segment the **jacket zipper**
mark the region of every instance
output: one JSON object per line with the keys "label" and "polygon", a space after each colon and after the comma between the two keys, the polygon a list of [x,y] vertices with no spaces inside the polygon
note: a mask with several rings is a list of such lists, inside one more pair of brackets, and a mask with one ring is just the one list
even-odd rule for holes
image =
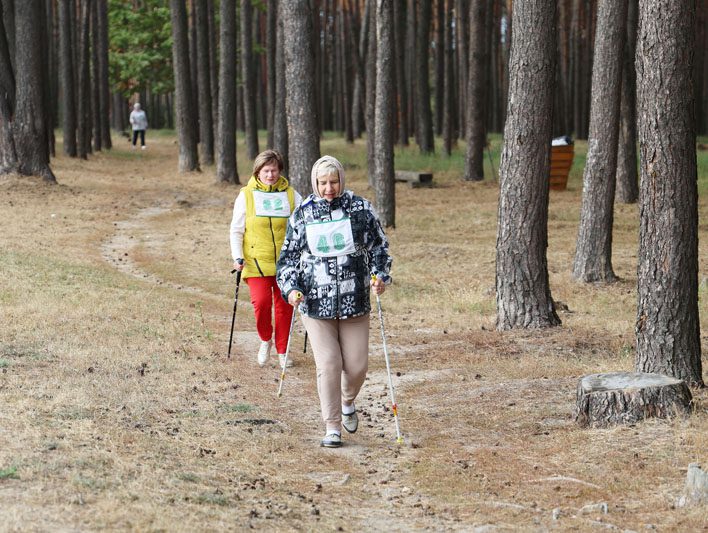
{"label": "jacket zipper", "polygon": [[272,238],[274,254],[274,264],[277,264],[278,259],[277,248],[273,229],[272,222],[272,218],[269,217],[269,224]]}
{"label": "jacket zipper", "polygon": [[257,259],[255,258],[254,257],[254,261],[259,272],[261,277],[265,277],[263,272],[260,267]]}

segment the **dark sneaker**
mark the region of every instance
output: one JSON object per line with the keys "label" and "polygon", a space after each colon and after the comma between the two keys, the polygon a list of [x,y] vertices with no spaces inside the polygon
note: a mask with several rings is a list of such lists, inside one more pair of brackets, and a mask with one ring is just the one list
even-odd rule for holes
{"label": "dark sneaker", "polygon": [[342,414],[342,425],[347,432],[351,433],[355,433],[358,428],[358,416],[356,411],[352,412],[354,413],[348,414]]}
{"label": "dark sneaker", "polygon": [[336,448],[342,446],[341,435],[334,433],[330,433],[332,434],[327,434],[321,442],[321,447]]}

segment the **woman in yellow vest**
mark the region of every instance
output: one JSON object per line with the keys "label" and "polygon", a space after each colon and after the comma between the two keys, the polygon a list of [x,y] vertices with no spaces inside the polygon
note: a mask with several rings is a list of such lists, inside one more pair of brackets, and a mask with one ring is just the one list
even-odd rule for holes
{"label": "woman in yellow vest", "polygon": [[[273,332],[275,332],[275,346],[282,366],[284,361],[293,309],[282,297],[275,279],[276,266],[285,235],[289,216],[301,202],[301,197],[281,174],[284,165],[280,154],[273,150],[266,150],[257,156],[254,163],[252,176],[236,198],[230,230],[230,240],[234,268],[242,271],[242,277],[248,284],[254,309],[257,329],[261,342],[257,357],[260,366],[264,366],[268,361],[273,343]],[[272,311],[275,307],[275,324],[273,328]],[[293,360],[288,357],[288,367]]]}

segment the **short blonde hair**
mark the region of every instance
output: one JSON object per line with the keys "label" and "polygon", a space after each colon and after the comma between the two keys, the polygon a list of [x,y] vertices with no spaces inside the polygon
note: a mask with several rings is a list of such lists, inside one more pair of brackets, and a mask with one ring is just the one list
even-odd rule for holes
{"label": "short blonde hair", "polygon": [[255,158],[253,168],[253,175],[257,177],[260,171],[264,166],[275,163],[278,165],[278,168],[281,173],[284,167],[283,159],[280,153],[275,150],[270,149],[262,152]]}

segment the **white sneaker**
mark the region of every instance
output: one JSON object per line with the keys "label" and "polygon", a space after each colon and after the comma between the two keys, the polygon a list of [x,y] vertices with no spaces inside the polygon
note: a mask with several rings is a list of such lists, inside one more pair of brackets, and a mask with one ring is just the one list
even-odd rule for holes
{"label": "white sneaker", "polygon": [[144,145],[142,147],[141,145],[141,150],[146,150],[147,147]]}
{"label": "white sneaker", "polygon": [[286,355],[284,354],[278,354],[279,362],[281,369],[285,363],[287,368],[293,367],[294,363],[292,359],[293,358],[288,357],[286,363]]}
{"label": "white sneaker", "polygon": [[333,448],[337,448],[342,446],[341,435],[333,432],[331,433],[328,432],[322,440],[320,445],[323,447]]}
{"label": "white sneaker", "polygon": [[351,433],[355,433],[358,428],[358,416],[356,410],[349,414],[342,414],[342,425],[347,432]]}
{"label": "white sneaker", "polygon": [[257,357],[258,363],[261,367],[265,365],[270,357],[270,353],[272,345],[272,339],[267,341],[261,341],[261,345],[259,349]]}

